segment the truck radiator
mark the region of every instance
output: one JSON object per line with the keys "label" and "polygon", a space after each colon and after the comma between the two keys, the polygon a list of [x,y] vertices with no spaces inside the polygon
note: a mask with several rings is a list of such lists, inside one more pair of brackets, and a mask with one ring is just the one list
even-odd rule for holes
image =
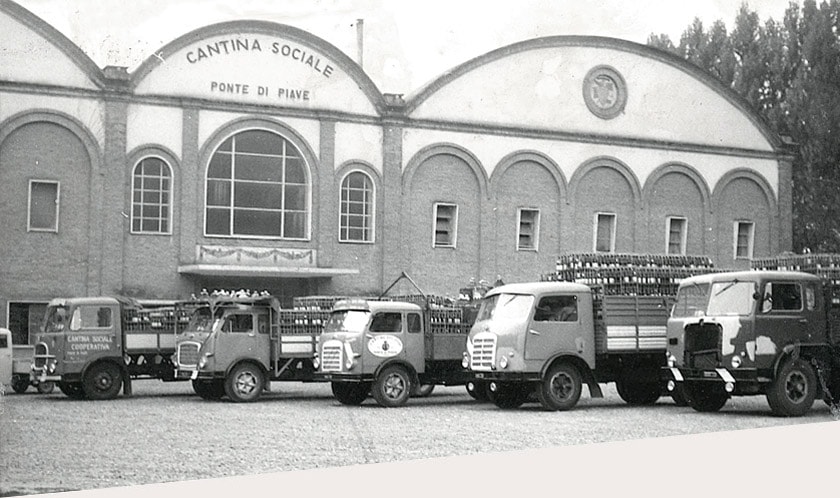
{"label": "truck radiator", "polygon": [[200,344],[196,342],[183,342],[179,344],[177,354],[177,362],[180,367],[196,367],[199,359],[199,354]]}
{"label": "truck radiator", "polygon": [[496,349],[496,342],[497,338],[495,334],[485,332],[474,335],[472,342],[471,369],[476,370],[492,370]]}
{"label": "truck radiator", "polygon": [[321,355],[321,369],[325,372],[340,372],[342,368],[342,350],[343,352],[342,342],[331,340],[324,343]]}
{"label": "truck radiator", "polygon": [[721,357],[720,353],[721,349],[722,328],[717,324],[711,323],[696,324],[685,326],[685,363],[689,368],[704,369],[710,369],[720,366]]}

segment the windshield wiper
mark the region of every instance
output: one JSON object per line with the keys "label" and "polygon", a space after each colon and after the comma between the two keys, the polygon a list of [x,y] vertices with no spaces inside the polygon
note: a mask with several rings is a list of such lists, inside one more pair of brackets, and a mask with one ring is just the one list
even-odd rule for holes
{"label": "windshield wiper", "polygon": [[714,296],[717,296],[721,294],[729,289],[736,284],[740,282],[736,279],[731,282],[723,288],[714,294]]}

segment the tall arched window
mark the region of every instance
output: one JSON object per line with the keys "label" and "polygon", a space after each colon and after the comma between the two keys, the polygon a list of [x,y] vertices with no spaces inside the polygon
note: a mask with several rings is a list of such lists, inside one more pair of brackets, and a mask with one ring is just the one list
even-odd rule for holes
{"label": "tall arched window", "polygon": [[237,134],[225,140],[212,156],[207,173],[205,235],[284,238],[285,239],[304,239],[308,238],[309,186],[306,165],[301,153],[290,141],[272,132],[263,130],[249,130]]}
{"label": "tall arched window", "polygon": [[165,234],[171,233],[170,219],[171,215],[171,172],[170,167],[163,159],[156,157],[147,157],[142,159],[135,165],[132,178],[131,233]]}
{"label": "tall arched window", "polygon": [[373,242],[374,189],[372,179],[366,174],[359,171],[354,171],[345,176],[342,181],[340,191],[340,228],[339,241],[344,242]]}

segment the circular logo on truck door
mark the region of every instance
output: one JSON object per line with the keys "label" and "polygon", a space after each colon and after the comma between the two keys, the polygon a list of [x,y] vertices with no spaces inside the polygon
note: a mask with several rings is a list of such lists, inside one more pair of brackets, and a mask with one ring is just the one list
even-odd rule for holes
{"label": "circular logo on truck door", "polygon": [[397,337],[392,335],[385,334],[379,335],[369,340],[367,346],[369,351],[374,355],[380,357],[392,357],[397,355],[402,351],[403,347],[402,341]]}

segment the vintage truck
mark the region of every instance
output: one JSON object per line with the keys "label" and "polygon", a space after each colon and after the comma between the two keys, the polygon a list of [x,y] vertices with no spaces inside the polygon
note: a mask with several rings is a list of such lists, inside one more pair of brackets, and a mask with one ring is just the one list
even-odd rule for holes
{"label": "vintage truck", "polygon": [[13,336],[10,330],[5,328],[0,328],[0,385],[9,386],[15,392],[19,394],[26,392],[30,385],[34,385],[39,393],[46,394],[52,392],[54,388],[54,382],[38,383],[31,375],[31,370],[34,358],[34,346],[28,345],[15,345],[12,341]]}
{"label": "vintage truck", "polygon": [[469,307],[430,303],[427,297],[420,294],[414,303],[393,298],[341,300],[335,304],[323,331],[315,362],[320,379],[330,381],[333,394],[340,403],[347,405],[359,405],[370,395],[383,407],[403,406],[414,393],[428,394],[435,385],[467,385],[474,376],[460,364],[472,316]]}
{"label": "vintage truck", "polygon": [[472,370],[481,394],[484,385],[489,387],[489,397],[499,408],[515,408],[534,398],[547,410],[568,410],[577,405],[585,383],[592,397],[603,397],[599,383],[615,382],[620,398],[631,404],[653,404],[663,392],[659,371],[665,364],[665,332],[671,298],[665,295],[605,295],[603,288],[574,282],[545,281],[504,285],[487,292],[469,335],[462,365]]}
{"label": "vintage truck", "polygon": [[118,297],[79,297],[52,299],[48,305],[42,330],[36,338],[34,357],[33,376],[39,382],[55,381],[66,396],[73,398],[98,400],[115,398],[122,388],[125,395],[131,395],[131,380],[135,378],[155,378],[167,381],[176,380],[172,356],[175,352],[176,314],[174,301],[144,301]]}
{"label": "vintage truck", "polygon": [[830,282],[810,273],[794,271],[765,271],[753,270],[696,276],[681,281],[667,331],[667,364],[662,373],[669,390],[682,387],[690,406],[701,413],[719,411],[731,396],[750,395],[765,395],[772,413],[779,416],[802,416],[810,409],[815,399],[821,398],[835,407],[840,389],[840,302]]}

